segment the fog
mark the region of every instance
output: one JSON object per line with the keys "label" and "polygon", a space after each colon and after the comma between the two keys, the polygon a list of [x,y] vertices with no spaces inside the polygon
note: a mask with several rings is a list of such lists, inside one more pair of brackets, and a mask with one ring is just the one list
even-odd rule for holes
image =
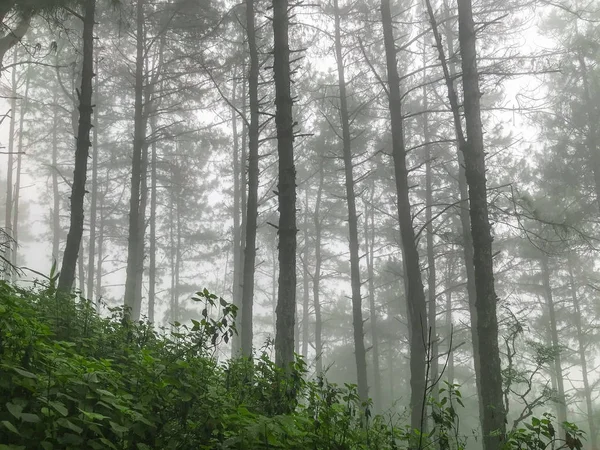
{"label": "fog", "polygon": [[[7,283],[34,290],[56,285],[59,293],[74,292],[104,317],[123,304],[131,321],[148,320],[168,333],[203,317],[203,307],[190,299],[205,289],[238,308],[234,336],[214,349],[215,360],[266,355],[283,368],[301,354],[310,380],[323,375],[331,382],[356,384],[359,399],[371,399],[373,412],[426,432],[429,406],[443,399],[445,383],[458,386],[465,406],[456,412],[466,448],[497,449],[504,436],[549,411],[560,422],[570,421],[586,433],[583,448],[597,450],[600,428],[600,283],[598,250],[600,234],[600,7],[597,1],[389,0],[320,0],[296,3],[256,0],[82,0],[78,2],[4,0],[0,8],[0,211],[2,274]],[[221,307],[217,305],[206,314],[217,318]]]}

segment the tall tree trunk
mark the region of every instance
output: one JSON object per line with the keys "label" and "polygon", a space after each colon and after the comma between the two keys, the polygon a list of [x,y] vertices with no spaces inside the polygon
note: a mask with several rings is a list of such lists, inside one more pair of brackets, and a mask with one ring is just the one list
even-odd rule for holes
{"label": "tall tree trunk", "polygon": [[[149,285],[148,302],[148,321],[153,324],[155,320],[156,284],[156,225],[157,203],[157,146],[156,139],[153,139],[151,146],[151,160],[150,164],[151,168],[151,195],[149,225],[150,225],[149,246],[149,256],[148,281]],[[153,135],[156,133],[156,116],[151,117],[151,131]]]}
{"label": "tall tree trunk", "polygon": [[141,193],[141,186],[143,174],[143,156],[146,137],[146,124],[144,118],[144,51],[145,47],[144,30],[144,0],[137,0],[136,11],[136,58],[135,81],[134,130],[131,183],[131,193],[129,209],[128,240],[128,246],[124,304],[130,311],[131,319],[135,321],[139,318],[134,314],[134,310],[139,310],[136,305],[139,279],[138,271],[142,261],[138,260],[140,253],[139,247],[143,245],[143,236],[139,236]]}
{"label": "tall tree trunk", "polygon": [[78,276],[79,286],[78,288],[80,297],[86,299],[85,284],[85,279],[84,260],[84,256],[83,258],[84,253],[83,238],[81,241],[79,252],[80,257],[78,257],[77,262]]}
{"label": "tall tree trunk", "polygon": [[494,278],[491,227],[488,216],[487,193],[483,128],[481,123],[479,77],[477,65],[476,35],[472,12],[471,0],[458,0],[459,34],[461,61],[463,75],[464,109],[467,141],[460,147],[464,156],[466,178],[469,190],[471,229],[473,243],[476,296],[478,353],[476,354],[481,372],[480,385],[480,403],[484,450],[496,450],[503,444],[506,431],[506,418],[502,398],[501,364],[498,343],[497,298],[494,286]]}
{"label": "tall tree trunk", "polygon": [[[94,294],[96,241],[96,226],[97,212],[98,190],[98,161],[99,157],[98,140],[98,78],[96,75],[94,85],[96,102],[96,107],[94,111],[93,122],[92,171],[91,201],[90,210],[90,225],[88,249],[88,269],[87,288],[86,290],[90,300],[93,300]],[[98,70],[98,55],[95,59],[96,72]]]}
{"label": "tall tree trunk", "polygon": [[[506,432],[506,412],[503,405],[502,392],[501,364],[498,343],[497,298],[494,286],[492,243],[491,227],[488,215],[484,144],[480,107],[479,76],[477,66],[476,39],[471,0],[458,0],[459,38],[463,77],[464,105],[466,129],[466,139],[462,127],[458,98],[451,75],[449,71],[435,18],[429,0],[427,6],[446,82],[459,147],[464,158],[465,171],[470,205],[471,236],[473,241],[473,257],[475,288],[476,293],[475,308],[476,314],[471,314],[471,321],[476,321],[476,331],[473,335],[473,341],[476,376],[479,380],[478,391],[484,450],[496,450],[503,444]],[[465,253],[469,247],[465,241]]]}
{"label": "tall tree trunk", "polygon": [[408,174],[406,163],[406,152],[403,132],[402,100],[400,92],[400,81],[397,69],[396,51],[390,6],[390,0],[382,0],[381,6],[388,79],[389,106],[391,119],[393,154],[400,229],[406,277],[410,348],[411,396],[410,404],[411,412],[411,429],[422,429],[426,383],[426,363],[425,359],[426,351],[425,344],[427,332],[427,317],[425,297],[419,263],[419,257],[412,224],[411,207],[409,197]]}
{"label": "tall tree trunk", "polygon": [[275,98],[276,112],[275,117],[279,166],[278,200],[278,208],[280,216],[278,232],[279,236],[279,270],[275,352],[276,365],[287,370],[294,359],[294,334],[296,295],[296,240],[297,236],[296,217],[296,172],[294,164],[294,137],[292,109],[293,103],[291,92],[290,67],[288,0],[273,0],[273,21],[274,45],[273,50],[274,58],[273,63],[275,86]]}
{"label": "tall tree trunk", "polygon": [[[240,184],[241,180],[239,138],[237,117],[237,113],[235,109],[231,108],[232,131],[233,145],[233,247],[233,277],[232,296],[233,304],[241,311],[242,264],[242,257],[243,259],[241,237],[242,232],[241,223],[241,191],[245,189],[245,186]],[[237,333],[232,340],[232,357],[238,356],[241,349],[241,341],[240,337]],[[237,99],[237,70],[234,70],[232,88],[232,96],[231,101],[235,106]]]}
{"label": "tall tree trunk", "polygon": [[141,313],[142,295],[144,266],[145,244],[146,218],[146,210],[148,199],[148,188],[147,184],[148,178],[148,153],[149,147],[146,141],[143,146],[142,152],[140,190],[140,199],[138,217],[137,234],[138,238],[137,255],[137,262],[135,274],[136,278],[135,286],[134,301],[132,312],[132,319],[139,320]]}
{"label": "tall tree trunk", "polygon": [[303,274],[303,299],[302,334],[302,356],[307,359],[309,340],[309,317],[310,297],[309,274],[309,259],[310,255],[308,222],[309,224],[309,204],[308,187],[305,191],[305,204],[303,217],[304,239],[304,248],[302,260]]}
{"label": "tall tree trunk", "polygon": [[[423,116],[423,136],[425,148],[426,219],[426,238],[428,273],[428,313],[429,335],[431,336],[430,349],[430,366],[429,381],[433,381],[437,380],[439,372],[438,363],[438,343],[436,321],[437,316],[436,293],[436,267],[434,243],[433,218],[433,189],[432,156],[429,133],[429,117],[427,112],[429,107],[427,93],[426,73],[424,70],[423,77],[423,106],[425,113]],[[431,387],[431,396],[436,403],[439,397],[439,387],[435,385]],[[423,64],[426,64],[424,48],[423,53]]]}
{"label": "tall tree trunk", "polygon": [[447,63],[444,49],[431,4],[428,0],[426,3],[444,75],[448,91],[448,96],[452,111],[457,141],[458,171],[458,180],[460,199],[459,214],[463,243],[463,252],[466,277],[467,294],[469,306],[475,377],[476,388],[481,400],[481,381],[482,373],[478,356],[479,352],[478,322],[477,317],[478,313],[476,305],[477,295],[475,276],[473,238],[471,232],[471,221],[469,207],[469,195],[465,167],[464,155],[462,149],[466,144],[460,116],[460,107],[454,81],[456,77],[454,39],[450,20],[452,13],[444,0],[445,14],[445,33],[448,45],[449,59]]}
{"label": "tall tree trunk", "polygon": [[319,166],[319,182],[313,217],[314,229],[315,267],[312,279],[313,283],[313,305],[315,313],[315,363],[317,377],[321,375],[323,371],[322,357],[323,352],[322,335],[322,320],[320,298],[320,287],[322,260],[322,251],[321,247],[322,235],[322,225],[320,211],[322,199],[324,180],[323,160],[321,160]]}
{"label": "tall tree trunk", "polygon": [[58,291],[65,293],[71,291],[75,278],[76,266],[83,233],[84,221],[84,198],[86,190],[87,162],[91,145],[90,138],[91,122],[93,110],[92,100],[93,62],[93,46],[94,42],[93,31],[95,16],[95,0],[86,0],[85,5],[83,35],[83,58],[81,84],[81,90],[79,96],[79,121],[75,160],[75,166],[71,197],[70,212],[71,210],[70,226],[67,238],[58,285]]}
{"label": "tall tree trunk", "polygon": [[256,252],[257,217],[258,213],[259,147],[259,115],[258,84],[259,72],[258,53],[256,41],[254,0],[246,0],[246,25],[250,62],[248,77],[248,84],[250,115],[250,121],[248,131],[248,188],[246,218],[246,236],[244,252],[242,294],[242,308],[241,335],[242,355],[251,358],[253,341],[253,318],[254,284]]}
{"label": "tall tree trunk", "polygon": [[60,217],[60,195],[58,179],[58,129],[59,125],[58,102],[58,90],[54,89],[53,100],[54,107],[53,108],[52,148],[51,169],[53,205],[52,212],[52,229],[53,233],[52,242],[52,252],[53,264],[58,264],[60,247],[61,234]]}
{"label": "tall tree trunk", "polygon": [[[30,82],[30,66],[27,67],[25,92],[20,110],[19,127],[19,135],[17,149],[18,154],[17,157],[16,176],[14,188],[14,209],[12,229],[14,242],[14,247],[11,256],[12,260],[11,262],[14,267],[18,267],[18,255],[19,233],[19,216],[22,164],[24,125],[24,120],[27,112],[29,92]],[[13,270],[13,281],[16,281],[16,272]]]}
{"label": "tall tree trunk", "polygon": [[337,64],[339,93],[340,99],[340,114],[342,130],[343,159],[344,163],[346,194],[348,213],[349,242],[352,302],[352,310],[355,359],[357,370],[357,381],[359,397],[365,402],[368,398],[368,387],[366,361],[366,353],[364,341],[364,330],[363,325],[360,269],[358,231],[358,223],[355,197],[349,114],[348,110],[344,63],[342,51],[341,34],[341,24],[338,0],[334,0],[335,36],[335,48]]}
{"label": "tall tree trunk", "polygon": [[[560,353],[560,347],[555,308],[553,294],[550,282],[550,278],[549,259],[547,255],[543,254],[540,259],[540,265],[546,304],[548,310],[549,320],[549,330],[551,338],[553,350],[555,353],[553,368],[557,386],[557,400],[556,405],[558,422],[561,424],[567,420],[567,410],[564,386],[564,380],[562,368],[562,359]],[[558,433],[560,438],[563,439],[565,438],[563,427],[559,427]]]}
{"label": "tall tree trunk", "polygon": [[[5,257],[7,266],[12,259],[12,249],[14,244],[12,241],[13,236],[12,223],[13,201],[13,182],[14,160],[14,139],[15,135],[17,107],[16,103],[17,97],[17,69],[13,66],[11,78],[11,94],[10,113],[11,115],[9,129],[8,155],[7,168],[6,196],[5,211],[5,217],[4,230],[10,239],[7,243],[5,250]],[[13,63],[18,63],[18,52],[16,48],[14,51]],[[8,276],[11,268],[6,266],[6,275]]]}
{"label": "tall tree trunk", "polygon": [[589,381],[588,363],[587,361],[585,335],[582,324],[582,315],[573,268],[573,262],[570,254],[568,260],[569,281],[571,296],[575,314],[574,313],[575,324],[577,332],[577,344],[580,361],[586,406],[590,440],[592,450],[598,450],[598,429],[595,422],[592,394],[592,388]]}
{"label": "tall tree trunk", "polygon": [[[96,310],[99,314],[101,310],[102,289],[102,285],[104,249],[104,234],[105,226],[104,222],[105,218],[104,207],[104,202],[105,194],[98,200],[100,201],[98,209],[100,214],[98,226],[97,258],[97,262],[95,272],[95,286]],[[108,186],[108,174],[107,172],[106,182]]]}
{"label": "tall tree trunk", "polygon": [[594,176],[596,200],[600,210],[600,153],[598,147],[598,115],[596,111],[596,106],[592,100],[589,83],[588,70],[585,58],[581,51],[577,51],[578,61],[581,69],[582,81],[584,92],[584,99],[586,107],[586,113],[588,121],[588,129],[586,135],[586,144],[588,149],[590,162]]}
{"label": "tall tree trunk", "polygon": [[382,410],[382,395],[379,340],[378,321],[375,297],[374,248],[375,250],[375,218],[374,197],[375,183],[371,184],[370,207],[365,202],[365,209],[364,232],[366,247],[365,255],[367,268],[368,280],[369,310],[372,345],[373,377],[374,394],[373,401],[376,412]]}

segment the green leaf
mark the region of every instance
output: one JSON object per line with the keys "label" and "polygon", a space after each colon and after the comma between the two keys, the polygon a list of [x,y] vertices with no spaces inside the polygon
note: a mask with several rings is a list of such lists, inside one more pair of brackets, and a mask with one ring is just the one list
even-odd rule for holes
{"label": "green leaf", "polygon": [[9,412],[16,418],[20,418],[23,408],[21,405],[17,405],[10,402],[6,403],[6,405]]}
{"label": "green leaf", "polygon": [[19,431],[17,429],[11,422],[5,420],[1,422],[3,426],[9,430],[10,431],[18,435],[20,435]]}
{"label": "green leaf", "polygon": [[113,448],[111,449],[116,449],[117,447],[111,442],[108,439],[104,438],[100,438],[100,442],[107,446],[108,447]]}
{"label": "green leaf", "polygon": [[64,404],[60,402],[50,401],[49,404],[60,414],[64,417],[68,416],[68,411]]}
{"label": "green leaf", "polygon": [[122,434],[128,432],[129,430],[130,429],[126,427],[118,424],[112,421],[109,421],[110,426],[113,430],[114,432],[118,434]]}
{"label": "green leaf", "polygon": [[108,396],[109,397],[113,397],[114,399],[115,395],[114,394],[106,390],[102,389],[97,389],[96,392],[102,395]]}
{"label": "green leaf", "polygon": [[34,423],[38,423],[41,421],[39,416],[37,414],[27,413],[22,413],[21,415],[21,419],[23,422]]}
{"label": "green leaf", "polygon": [[12,368],[16,371],[14,372],[16,372],[22,376],[27,377],[25,378],[37,379],[37,376],[34,374],[25,370],[15,367]]}
{"label": "green leaf", "polygon": [[39,444],[43,447],[44,450],[53,450],[53,448],[54,448],[52,443],[47,441],[43,441]]}
{"label": "green leaf", "polygon": [[70,421],[64,418],[59,418],[56,423],[61,426],[70,430],[78,434],[82,434],[83,430],[82,428],[74,424]]}

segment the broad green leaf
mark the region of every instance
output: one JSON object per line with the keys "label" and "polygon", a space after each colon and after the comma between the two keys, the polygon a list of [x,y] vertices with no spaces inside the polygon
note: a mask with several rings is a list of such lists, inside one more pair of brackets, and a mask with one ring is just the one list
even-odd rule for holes
{"label": "broad green leaf", "polygon": [[125,433],[129,431],[129,428],[126,427],[118,424],[112,421],[109,421],[109,423],[111,427],[115,433],[120,434],[121,434]]}
{"label": "broad green leaf", "polygon": [[20,435],[19,431],[17,429],[11,422],[5,420],[1,422],[3,426],[9,430],[10,431],[18,435]]}
{"label": "broad green leaf", "polygon": [[60,402],[59,402],[52,401],[48,403],[60,414],[64,417],[68,416],[68,411],[64,404]]}
{"label": "broad green leaf", "polygon": [[17,405],[13,403],[9,402],[5,404],[8,410],[14,417],[19,418],[21,417],[21,415],[23,408],[21,405]]}
{"label": "broad green leaf", "polygon": [[34,423],[38,423],[41,421],[40,418],[37,414],[27,413],[22,413],[20,418],[23,422]]}
{"label": "broad green leaf", "polygon": [[16,372],[22,376],[27,377],[25,378],[37,379],[37,376],[34,374],[25,370],[15,367],[13,368],[15,371]]}
{"label": "broad green leaf", "polygon": [[61,426],[70,430],[78,434],[82,434],[83,430],[82,428],[74,424],[70,421],[69,420],[64,418],[59,418],[56,423]]}

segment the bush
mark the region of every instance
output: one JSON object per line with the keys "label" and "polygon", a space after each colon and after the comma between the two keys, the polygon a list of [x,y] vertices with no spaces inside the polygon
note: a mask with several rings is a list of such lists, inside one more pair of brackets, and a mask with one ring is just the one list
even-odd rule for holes
{"label": "bush", "polygon": [[[219,363],[214,355],[217,347],[230,339],[235,331],[235,307],[205,290],[192,299],[203,306],[199,320],[192,320],[190,326],[174,323],[172,329],[155,329],[147,323],[130,323],[121,307],[112,309],[110,318],[99,317],[88,302],[74,296],[58,299],[51,280],[50,286],[40,290],[24,290],[0,281],[0,450],[17,449],[246,449],[384,450],[411,447],[425,448],[435,446],[442,449],[463,448],[464,442],[459,437],[457,415],[452,405],[461,401],[456,386],[447,386],[447,399],[433,405],[434,437],[394,426],[381,416],[370,417],[370,402],[361,403],[354,385],[336,386],[322,378],[307,382],[305,362],[300,358],[284,373],[267,356],[266,350],[257,360],[239,359]],[[548,416],[509,436],[506,449],[538,450],[553,443]],[[579,430],[571,427],[567,446],[572,450],[581,447]]]}

